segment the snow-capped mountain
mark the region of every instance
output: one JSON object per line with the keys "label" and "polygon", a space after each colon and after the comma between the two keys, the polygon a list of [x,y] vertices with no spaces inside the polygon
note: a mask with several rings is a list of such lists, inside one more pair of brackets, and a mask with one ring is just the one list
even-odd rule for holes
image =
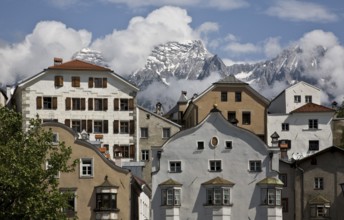
{"label": "snow-capped mountain", "polygon": [[108,67],[108,65],[104,59],[104,58],[101,53],[101,52],[87,48],[85,48],[77,52],[72,56],[72,60],[75,59],[83,60],[90,63],[105,67]]}
{"label": "snow-capped mountain", "polygon": [[213,72],[215,71],[224,76],[226,75],[226,66],[219,57],[208,52],[200,40],[195,40],[181,43],[177,42],[168,42],[168,43],[156,46],[148,58],[145,66],[132,74],[129,78],[129,80],[137,85],[142,89],[147,88],[152,82],[160,82],[169,85],[169,78],[192,80],[201,80],[209,76]]}

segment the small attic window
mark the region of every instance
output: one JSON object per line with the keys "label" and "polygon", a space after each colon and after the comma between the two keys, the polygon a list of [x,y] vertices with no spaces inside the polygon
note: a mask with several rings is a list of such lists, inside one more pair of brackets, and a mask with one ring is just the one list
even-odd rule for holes
{"label": "small attic window", "polygon": [[228,149],[232,149],[232,141],[226,141],[225,144],[225,148]]}
{"label": "small attic window", "polygon": [[204,148],[204,141],[198,141],[197,144],[197,149],[199,150],[203,150]]}

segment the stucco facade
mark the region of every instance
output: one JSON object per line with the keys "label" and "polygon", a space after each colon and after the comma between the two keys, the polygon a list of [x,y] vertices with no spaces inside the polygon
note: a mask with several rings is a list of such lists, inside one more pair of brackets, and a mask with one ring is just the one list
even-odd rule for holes
{"label": "stucco facade", "polygon": [[287,219],[293,219],[297,220],[308,219],[344,219],[344,214],[343,210],[344,204],[344,199],[342,190],[339,184],[344,182],[344,168],[343,164],[344,156],[344,150],[333,146],[296,162],[295,167],[295,184],[294,188],[295,192],[295,218],[284,218]]}
{"label": "stucco facade", "polygon": [[106,149],[111,159],[115,159],[118,164],[138,158],[135,141],[135,117],[136,93],[139,89],[131,84],[109,69],[91,64],[78,60],[73,60],[62,64],[62,60],[55,59],[55,64],[34,76],[19,83],[15,90],[12,103],[16,105],[16,109],[22,113],[27,126],[30,118],[34,118],[37,114],[44,121],[56,121],[67,125],[79,133],[85,132],[88,136],[89,140]]}
{"label": "stucco facade", "polygon": [[[179,132],[172,137],[160,148],[155,149],[153,156],[152,201],[153,219],[196,219],[200,220],[211,219],[254,219],[258,220],[267,219],[282,219],[282,213],[280,203],[280,182],[276,179],[278,168],[278,157],[274,150],[267,147],[262,140],[251,132],[230,124],[215,107],[205,118],[204,120],[194,127]],[[268,187],[271,198],[268,203],[264,193]]]}
{"label": "stucco facade", "polygon": [[281,157],[286,158],[290,158],[299,159],[333,145],[333,139],[331,122],[335,112],[334,110],[321,105],[320,104],[320,90],[304,82],[300,82],[286,89],[273,100],[272,100],[268,109],[267,120],[268,127],[267,132],[268,140],[268,144],[271,145],[272,141],[271,135],[278,134],[279,138],[279,144],[281,148]]}
{"label": "stucco facade", "polygon": [[[142,107],[138,106],[136,111],[137,113],[138,128],[136,130],[138,131],[137,138],[137,143],[139,147],[140,151],[140,161],[145,163],[143,170],[143,175],[142,177],[151,188],[151,182],[152,160],[152,146],[157,147],[161,146],[167,141],[169,137],[180,131],[181,126],[167,119],[156,113],[151,112],[146,109]],[[169,131],[170,133],[168,137],[164,137],[164,129]]]}
{"label": "stucco facade", "polygon": [[[131,219],[130,213],[131,189],[130,184],[132,176],[130,172],[117,166],[111,161],[107,159],[100,153],[96,147],[83,140],[77,139],[78,135],[71,129],[60,123],[52,123],[48,122],[43,124],[44,129],[50,129],[56,136],[58,141],[63,141],[66,146],[70,146],[72,149],[71,161],[76,160],[80,161],[76,167],[74,172],[68,173],[59,172],[59,187],[62,193],[64,191],[75,192],[75,200],[71,203],[74,207],[73,210],[70,210],[69,217],[77,216],[80,219]],[[113,196],[115,203],[114,207],[103,208],[99,205],[100,199],[97,197],[103,193]],[[89,168],[89,173],[85,173],[83,161],[86,159],[90,161]]]}
{"label": "stucco facade", "polygon": [[262,140],[266,141],[266,109],[269,103],[267,99],[258,93],[246,83],[236,79],[234,76],[229,76],[215,83],[201,94],[198,96],[193,98],[188,104],[187,108],[183,113],[183,122],[186,128],[193,127],[202,121],[213,107],[216,103],[218,109],[221,111],[225,118],[240,127],[248,130],[259,136]]}

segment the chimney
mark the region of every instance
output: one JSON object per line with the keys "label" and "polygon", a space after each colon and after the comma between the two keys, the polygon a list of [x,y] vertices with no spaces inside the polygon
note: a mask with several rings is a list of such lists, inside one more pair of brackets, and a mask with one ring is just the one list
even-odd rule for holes
{"label": "chimney", "polygon": [[55,57],[54,60],[54,66],[56,66],[62,64],[63,60],[64,59]]}

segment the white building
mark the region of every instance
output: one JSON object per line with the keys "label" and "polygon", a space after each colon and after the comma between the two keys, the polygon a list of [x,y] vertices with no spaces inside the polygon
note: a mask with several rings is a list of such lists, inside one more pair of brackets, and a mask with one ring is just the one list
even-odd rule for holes
{"label": "white building", "polygon": [[16,108],[22,114],[27,126],[30,119],[38,116],[44,121],[57,121],[66,125],[74,130],[94,144],[98,144],[101,148],[110,158],[115,159],[117,164],[121,166],[123,162],[127,162],[131,160],[138,160],[138,154],[135,145],[135,115],[136,95],[138,88],[131,84],[108,68],[103,67],[77,60],[62,63],[62,59],[55,57],[54,64],[36,75],[19,83],[14,91],[13,98],[15,102]]}
{"label": "white building", "polygon": [[281,158],[291,158],[298,159],[333,145],[333,140],[331,126],[331,121],[335,112],[334,110],[321,105],[320,104],[320,96],[321,91],[317,88],[304,82],[299,82],[289,87],[279,94],[276,98],[272,100],[268,109],[267,125],[268,131],[268,144],[272,143],[272,135],[276,137],[275,142],[278,137],[278,143],[281,150]]}
{"label": "white building", "polygon": [[152,193],[152,215],[154,220],[167,219],[196,219],[200,220],[211,219],[217,220],[224,219],[228,220],[247,219],[266,219],[273,220],[282,219],[281,196],[281,187],[283,183],[276,178],[277,174],[274,170],[278,170],[278,150],[268,149],[267,145],[257,136],[251,132],[233,125],[224,118],[220,111],[214,108],[204,120],[194,127],[178,132],[165,143],[162,148],[158,148],[153,152]]}

